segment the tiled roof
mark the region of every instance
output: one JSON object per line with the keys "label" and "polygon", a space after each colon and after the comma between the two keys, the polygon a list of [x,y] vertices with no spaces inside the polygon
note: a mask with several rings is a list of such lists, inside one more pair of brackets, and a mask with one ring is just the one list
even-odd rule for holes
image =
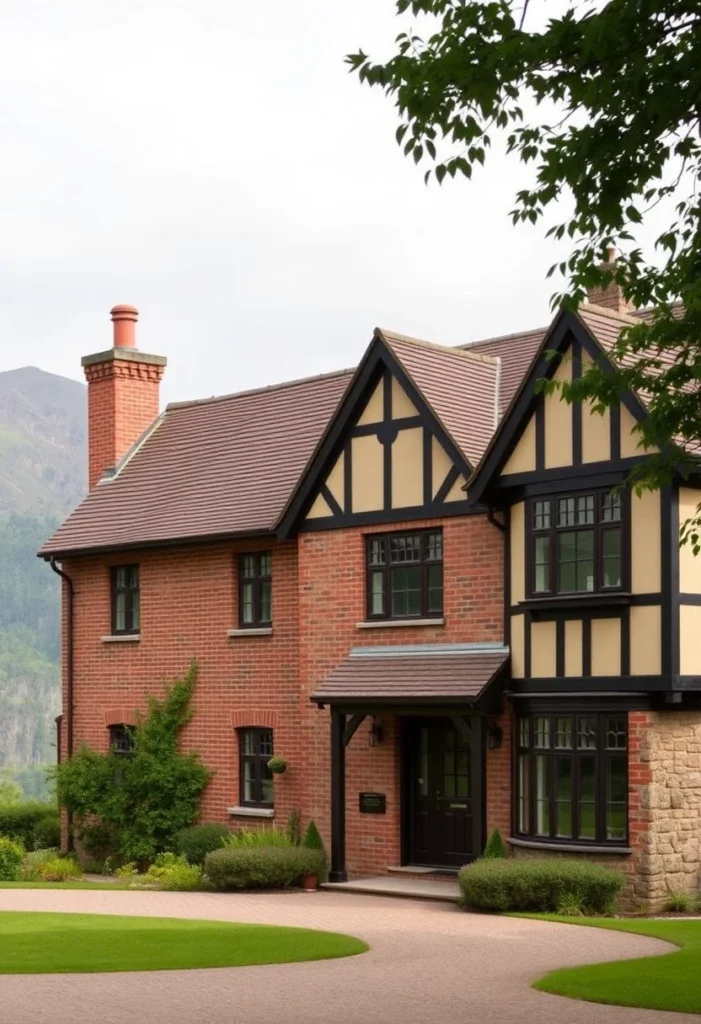
{"label": "tiled roof", "polygon": [[501,368],[499,394],[499,416],[502,416],[511,402],[548,330],[547,326],[523,332],[470,343],[463,348],[467,352],[484,354],[501,360]]}
{"label": "tiled roof", "polygon": [[115,476],[98,484],[39,551],[44,555],[149,544],[219,535],[249,534],[271,530],[352,377],[351,370],[331,374],[224,397],[171,405],[141,443],[124,459]]}
{"label": "tiled roof", "polygon": [[499,384],[499,362],[488,354],[472,353],[464,349],[446,347],[378,329],[375,333],[382,337],[452,439],[471,465],[475,466],[481,457],[497,424],[497,392]]}
{"label": "tiled roof", "polygon": [[508,649],[497,645],[456,644],[452,645],[424,645],[413,648],[395,647],[355,648],[312,695],[312,700],[318,703],[364,703],[420,700],[475,700],[505,667],[509,656]]}

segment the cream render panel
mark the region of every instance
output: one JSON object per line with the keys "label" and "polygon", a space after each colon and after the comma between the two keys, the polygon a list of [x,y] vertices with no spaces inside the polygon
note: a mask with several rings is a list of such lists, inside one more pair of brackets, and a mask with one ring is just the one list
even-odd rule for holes
{"label": "cream render panel", "polygon": [[392,418],[397,419],[408,417],[413,417],[418,415],[418,411],[402,387],[396,379],[392,377],[391,384]]}
{"label": "cream render panel", "polygon": [[660,497],[659,492],[644,491],[639,497],[633,490],[631,494],[631,587],[633,594],[660,592],[661,587],[661,568],[660,563],[661,551]]}
{"label": "cream render panel", "polygon": [[[679,589],[681,593],[689,593],[696,594],[701,593],[701,554],[694,556],[692,546],[687,543],[680,547],[679,556]],[[696,516],[696,509],[701,500],[701,491],[682,487],[679,491],[679,528],[688,519]]]}
{"label": "cream render panel", "polygon": [[322,495],[318,495],[315,500],[310,510],[307,515],[306,519],[313,519],[327,517],[332,515],[332,510]]}
{"label": "cream render panel", "polygon": [[465,488],[467,481],[464,476],[460,476],[455,482],[448,492],[445,498],[446,503],[460,500],[465,500],[466,496]]}
{"label": "cream render panel", "polygon": [[602,618],[591,620],[591,666],[592,676],[619,676],[621,671],[621,622],[619,618]]}
{"label": "cream render panel", "polygon": [[701,644],[699,640],[701,636],[701,606],[683,605],[680,608],[680,675],[701,675]]}
{"label": "cream render panel", "polygon": [[502,475],[536,471],[536,447],[535,440],[536,434],[535,419],[532,415],[523,433],[502,471]]}
{"label": "cream render panel", "polygon": [[510,546],[511,582],[511,604],[513,605],[525,599],[525,504],[521,502],[512,506],[510,518]]}
{"label": "cream render panel", "polygon": [[399,430],[392,447],[392,508],[397,508],[417,506],[423,504],[423,427]]}
{"label": "cream render panel", "polygon": [[511,616],[510,625],[510,642],[511,664],[511,671],[514,678],[522,679],[525,675],[525,618],[523,614]]}
{"label": "cream render panel", "polygon": [[[611,426],[610,410],[606,409],[603,415],[593,411],[594,402],[587,401],[582,404],[582,460],[583,464],[609,460],[611,456],[610,432]],[[587,352],[582,352],[581,360],[583,373],[592,365],[593,361]]]}
{"label": "cream render panel", "polygon": [[[553,393],[544,395],[545,466],[546,469],[573,465],[573,451],[572,408],[570,404],[562,400],[560,391],[556,389]],[[555,381],[570,380],[572,371],[571,348],[565,354],[553,377]]]}
{"label": "cream render panel", "polygon": [[380,380],[370,398],[358,421],[358,425],[364,425],[382,422],[384,418],[384,381]]}
{"label": "cream render panel", "polygon": [[661,610],[659,606],[633,606],[630,610],[630,670],[632,675],[659,675],[661,671]]}
{"label": "cream render panel", "polygon": [[352,509],[344,511],[361,512],[381,510],[384,506],[383,465],[383,447],[375,434],[366,436],[354,437],[351,442],[352,460]]}
{"label": "cream render panel", "polygon": [[556,674],[556,624],[553,620],[544,622],[531,622],[531,676],[535,678],[554,678]]}
{"label": "cream render panel", "polygon": [[565,621],[565,677],[581,677],[583,670],[583,625],[582,620],[573,619]]}
{"label": "cream render panel", "polygon": [[432,436],[432,498],[434,498],[438,492],[453,464],[448,454],[438,440]]}
{"label": "cream render panel", "polygon": [[344,453],[342,452],[333,467],[326,480],[326,484],[331,494],[342,509],[344,502]]}
{"label": "cream render panel", "polygon": [[654,446],[646,450],[639,446],[640,442],[640,433],[635,429],[637,425],[637,421],[625,406],[621,403],[620,410],[620,445],[621,457],[625,458],[637,456],[647,453],[655,453],[659,450]]}

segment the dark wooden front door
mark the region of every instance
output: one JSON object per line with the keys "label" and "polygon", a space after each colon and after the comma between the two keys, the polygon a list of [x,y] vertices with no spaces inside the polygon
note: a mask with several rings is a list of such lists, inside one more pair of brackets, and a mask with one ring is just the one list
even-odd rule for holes
{"label": "dark wooden front door", "polygon": [[475,827],[473,802],[480,797],[475,791],[475,758],[480,753],[470,749],[470,742],[460,734],[449,718],[407,719],[408,803],[408,861],[413,864],[458,867],[475,856],[474,843]]}

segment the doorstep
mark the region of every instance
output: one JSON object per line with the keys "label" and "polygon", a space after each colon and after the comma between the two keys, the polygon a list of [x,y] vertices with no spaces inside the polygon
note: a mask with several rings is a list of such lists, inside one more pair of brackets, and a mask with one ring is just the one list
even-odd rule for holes
{"label": "doorstep", "polygon": [[337,883],[324,883],[321,887],[325,890],[415,899],[433,900],[456,903],[460,894],[457,881],[385,876],[378,876]]}
{"label": "doorstep", "polygon": [[441,881],[456,881],[458,874],[458,868],[453,869],[420,865],[399,865],[395,866],[388,866],[387,871],[389,875],[396,875],[407,876],[417,878],[429,878]]}

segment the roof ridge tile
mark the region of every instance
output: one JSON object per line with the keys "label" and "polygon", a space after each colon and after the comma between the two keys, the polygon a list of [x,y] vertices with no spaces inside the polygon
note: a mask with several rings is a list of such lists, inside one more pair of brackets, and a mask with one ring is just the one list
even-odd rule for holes
{"label": "roof ridge tile", "polygon": [[342,369],[281,382],[275,384],[262,386],[238,392],[198,399],[194,399],[168,403],[165,412],[228,401],[240,398],[258,395],[302,385],[351,375],[355,373],[355,368]]}

